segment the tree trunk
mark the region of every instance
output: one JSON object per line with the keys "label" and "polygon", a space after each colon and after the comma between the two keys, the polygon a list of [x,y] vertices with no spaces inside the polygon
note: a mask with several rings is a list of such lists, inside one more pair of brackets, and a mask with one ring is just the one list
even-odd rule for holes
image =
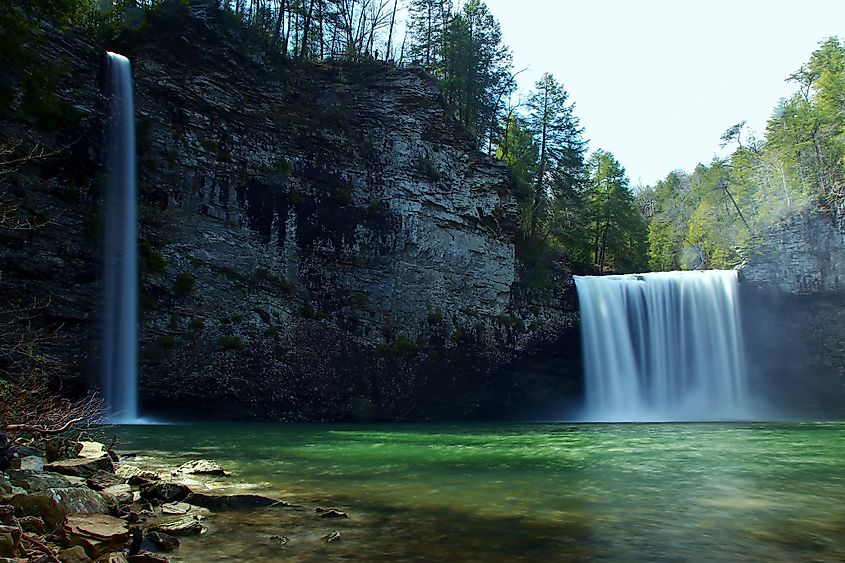
{"label": "tree trunk", "polygon": [[386,50],[385,57],[385,61],[390,60],[391,49],[392,45],[392,40],[395,18],[397,10],[398,4],[398,0],[394,0],[394,4],[389,27],[389,31]]}

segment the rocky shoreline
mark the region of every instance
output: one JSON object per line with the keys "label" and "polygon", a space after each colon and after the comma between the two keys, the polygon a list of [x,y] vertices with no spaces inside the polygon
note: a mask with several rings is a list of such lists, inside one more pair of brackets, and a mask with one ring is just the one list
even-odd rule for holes
{"label": "rocky shoreline", "polygon": [[[216,494],[214,483],[232,477],[222,466],[210,460],[200,459],[187,462],[169,472],[153,472],[127,461],[134,456],[130,453],[121,455],[99,442],[60,440],[53,439],[42,449],[18,446],[9,467],[0,473],[0,563],[17,563],[22,561],[75,563],[96,562],[121,563],[152,563],[184,560],[179,554],[180,538],[202,536],[213,533],[214,514],[229,511],[294,511],[303,519],[325,524],[325,520],[349,518],[347,513],[337,508],[313,507],[255,494]],[[340,531],[333,530],[319,538],[327,544],[343,539]],[[288,542],[288,537],[279,533],[268,538],[281,546]]]}

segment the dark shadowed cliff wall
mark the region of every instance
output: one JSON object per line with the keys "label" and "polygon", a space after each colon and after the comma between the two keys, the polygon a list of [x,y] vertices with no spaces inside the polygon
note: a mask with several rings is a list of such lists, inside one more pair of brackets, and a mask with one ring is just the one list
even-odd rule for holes
{"label": "dark shadowed cliff wall", "polygon": [[[141,397],[146,410],[190,415],[293,420],[515,418],[554,418],[581,393],[576,297],[570,274],[561,267],[547,287],[529,287],[514,248],[519,209],[509,168],[478,151],[444,103],[436,83],[419,69],[396,68],[381,63],[298,65],[242,48],[251,38],[213,10],[184,10],[128,35],[112,46],[133,60],[139,160],[141,287]],[[58,154],[22,169],[13,180],[13,195],[49,221],[36,232],[3,235],[0,259],[7,287],[18,295],[53,295],[47,319],[63,329],[68,383],[95,376],[99,289],[101,117],[100,75],[103,53],[76,36],[57,37],[49,53],[67,70],[59,95],[68,108],[67,122],[49,129],[16,118],[2,121],[3,137],[41,143]]]}

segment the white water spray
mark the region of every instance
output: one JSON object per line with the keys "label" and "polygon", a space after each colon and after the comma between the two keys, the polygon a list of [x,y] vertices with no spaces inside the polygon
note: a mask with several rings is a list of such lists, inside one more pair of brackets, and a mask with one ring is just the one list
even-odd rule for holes
{"label": "white water spray", "polygon": [[738,285],[736,271],[692,271],[604,276],[575,276],[579,299],[585,367],[586,420],[602,421],[727,420],[747,419],[751,417],[747,403],[747,380],[738,307]]}
{"label": "white water spray", "polygon": [[107,96],[109,113],[107,117],[105,158],[106,172],[105,213],[104,298],[102,353],[102,388],[111,421],[119,423],[138,422],[137,392],[137,242],[136,199],[136,161],[133,94],[130,62],[125,56],[109,52],[107,56]]}

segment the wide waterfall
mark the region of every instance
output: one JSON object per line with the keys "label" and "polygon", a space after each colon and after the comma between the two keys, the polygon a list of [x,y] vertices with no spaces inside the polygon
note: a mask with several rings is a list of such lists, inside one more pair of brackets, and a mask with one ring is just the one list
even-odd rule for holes
{"label": "wide waterfall", "polygon": [[738,305],[738,282],[736,271],[692,271],[604,276],[575,276],[579,300],[585,365],[586,420],[602,421],[729,420],[745,419],[751,417],[747,403],[747,382]]}
{"label": "wide waterfall", "polygon": [[130,63],[126,57],[108,52],[106,81],[108,108],[106,132],[105,164],[106,168],[105,213],[104,292],[102,354],[102,385],[111,420],[115,422],[132,422],[138,419],[137,394],[137,264],[136,181],[136,160],[132,80]]}

